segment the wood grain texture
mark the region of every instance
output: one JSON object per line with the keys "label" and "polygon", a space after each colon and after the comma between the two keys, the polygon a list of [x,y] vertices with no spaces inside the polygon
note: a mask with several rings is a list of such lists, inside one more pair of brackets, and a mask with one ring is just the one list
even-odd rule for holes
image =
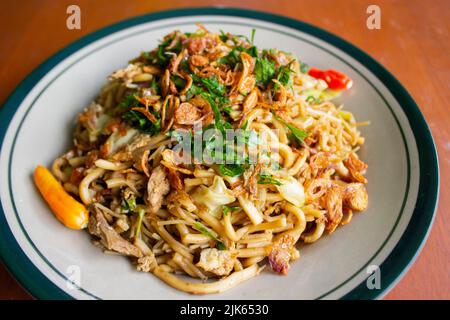
{"label": "wood grain texture", "polygon": [[[221,5],[250,8],[284,15],[311,23],[334,33],[363,49],[384,65],[401,81],[417,102],[431,127],[440,157],[441,187],[438,213],[428,241],[418,259],[403,279],[385,298],[390,299],[450,299],[450,136],[448,127],[450,123],[449,109],[450,93],[450,0],[418,1],[382,0],[372,1],[354,0],[328,1],[324,0],[298,1],[250,0],[216,1],[212,0],[130,1],[102,0],[90,1],[65,1],[40,0],[22,1],[2,0],[0,4],[0,58],[2,64],[0,71],[0,103],[2,103],[23,78],[48,57],[68,44],[86,34],[117,21],[138,15],[167,9],[184,7]],[[0,264],[0,299],[26,299],[30,296],[13,280]],[[366,7],[373,3],[379,5],[382,12],[382,30],[367,30],[366,25]],[[67,6],[71,4],[80,5],[82,14],[82,30],[68,30],[65,25]]]}

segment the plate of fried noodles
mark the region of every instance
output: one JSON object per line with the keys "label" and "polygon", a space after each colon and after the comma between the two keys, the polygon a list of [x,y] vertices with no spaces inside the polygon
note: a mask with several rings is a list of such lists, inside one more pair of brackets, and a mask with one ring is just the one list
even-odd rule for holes
{"label": "plate of fried noodles", "polygon": [[376,61],[346,41],[308,24],[279,16],[246,10],[201,8],[160,12],[120,22],[82,38],[50,58],[24,80],[1,109],[1,216],[0,249],[3,261],[24,287],[36,298],[113,299],[369,299],[381,297],[397,282],[418,255],[432,223],[437,201],[439,181],[436,152],[430,131],[416,104],[398,81]]}

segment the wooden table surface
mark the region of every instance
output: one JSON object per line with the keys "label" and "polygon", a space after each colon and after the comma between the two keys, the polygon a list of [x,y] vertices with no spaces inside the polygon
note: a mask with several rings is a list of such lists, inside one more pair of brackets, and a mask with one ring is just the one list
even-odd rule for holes
{"label": "wooden table surface", "polygon": [[[374,1],[354,0],[319,0],[305,1],[245,0],[221,1],[181,0],[121,1],[109,0],[83,1],[71,0],[67,1],[39,0],[20,1],[14,0],[1,0],[0,5],[0,58],[2,64],[0,71],[0,105],[23,78],[43,61],[57,51],[80,37],[117,21],[138,15],[168,9],[191,6],[229,6],[250,8],[284,15],[310,23],[332,32],[361,48],[387,67],[402,83],[418,103],[432,130],[439,154],[441,178],[440,201],[436,219],[428,240],[416,262],[401,281],[385,298],[390,299],[450,299],[450,137],[448,128],[450,124],[450,40],[450,0],[414,0],[378,0]],[[0,264],[0,299],[30,299],[29,295],[24,291]],[[66,25],[66,7],[75,3],[81,7],[81,30],[67,30]],[[381,30],[369,30],[366,26],[367,6],[376,3],[381,9]]]}

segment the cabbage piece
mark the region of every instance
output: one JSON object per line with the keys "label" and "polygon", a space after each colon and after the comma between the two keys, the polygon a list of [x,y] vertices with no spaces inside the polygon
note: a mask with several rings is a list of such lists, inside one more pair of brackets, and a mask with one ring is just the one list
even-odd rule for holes
{"label": "cabbage piece", "polygon": [[237,176],[233,177],[227,176],[223,176],[222,178],[231,185],[232,185],[238,182],[241,179]]}
{"label": "cabbage piece", "polygon": [[95,122],[95,126],[94,128],[88,127],[89,138],[90,142],[94,142],[97,141],[98,136],[108,123],[111,119],[111,116],[110,116],[106,114],[103,114],[99,115]]}
{"label": "cabbage piece", "polygon": [[254,225],[258,225],[259,224],[263,221],[263,217],[262,214],[256,207],[252,201],[247,199],[242,196],[239,196],[238,199],[241,206]]}
{"label": "cabbage piece", "polygon": [[193,192],[192,197],[195,201],[204,205],[214,214],[218,213],[221,206],[226,204],[233,203],[236,199],[231,192],[226,186],[223,179],[219,176],[215,176],[213,183],[210,187],[200,186]]}
{"label": "cabbage piece", "polygon": [[295,178],[288,176],[286,177],[276,179],[282,184],[276,186],[279,192],[285,200],[289,201],[289,202],[298,207],[302,207],[305,202],[305,194],[303,185],[298,182]]}
{"label": "cabbage piece", "polygon": [[137,135],[138,131],[135,129],[127,129],[127,131],[125,135],[121,135],[119,132],[115,132],[110,135],[105,143],[105,145],[107,152],[107,156],[108,156],[114,153],[124,146],[131,142],[133,138]]}
{"label": "cabbage piece", "polygon": [[317,79],[307,74],[300,74],[299,77],[301,78],[302,86],[305,89],[320,89],[322,90],[326,88],[327,86],[325,82],[325,86],[321,83],[319,83],[319,79]]}
{"label": "cabbage piece", "polygon": [[311,89],[303,90],[299,96],[307,101],[311,99],[318,101],[328,101],[338,97],[341,95],[342,90],[337,90],[329,89],[330,88],[323,90],[315,89]]}

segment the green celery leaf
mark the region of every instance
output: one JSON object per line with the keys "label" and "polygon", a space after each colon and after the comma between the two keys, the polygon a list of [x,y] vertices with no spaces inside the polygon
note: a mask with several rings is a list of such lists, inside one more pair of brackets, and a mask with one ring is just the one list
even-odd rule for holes
{"label": "green celery leaf", "polygon": [[274,77],[275,73],[275,63],[265,58],[257,58],[256,61],[254,69],[255,76],[257,81],[264,84],[265,85]]}
{"label": "green celery leaf", "polygon": [[262,174],[258,174],[258,184],[271,184],[279,186],[283,184],[279,181],[271,177],[273,176],[269,174],[265,174],[261,173]]}
{"label": "green celery leaf", "polygon": [[236,164],[220,164],[218,168],[219,171],[221,175],[233,177],[239,176],[244,172],[244,168],[240,165]]}

